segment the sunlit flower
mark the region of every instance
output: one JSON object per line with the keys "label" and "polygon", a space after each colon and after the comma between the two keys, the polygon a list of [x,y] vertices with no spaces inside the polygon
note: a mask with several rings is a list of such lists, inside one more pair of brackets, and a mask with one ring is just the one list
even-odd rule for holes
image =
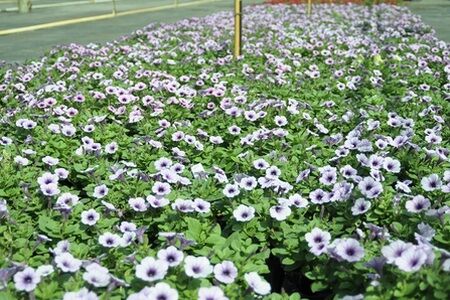
{"label": "sunlit flower", "polygon": [[90,210],[84,211],[81,214],[81,222],[86,225],[92,226],[95,225],[100,218],[100,214],[98,213],[93,209],[88,209]]}
{"label": "sunlit flower", "polygon": [[363,195],[370,199],[378,197],[383,191],[383,187],[381,183],[377,181],[370,177],[364,177],[363,180],[358,183],[358,187]]}
{"label": "sunlit flower", "polygon": [[82,288],[81,290],[74,292],[66,292],[64,295],[63,300],[98,300],[98,299],[97,295],[93,292],[85,288]]}
{"label": "sunlit flower", "polygon": [[166,261],[158,259],[158,261],[152,257],[145,257],[136,267],[136,277],[145,281],[150,282],[163,279],[167,273],[169,265]]}
{"label": "sunlit flower", "polygon": [[255,272],[249,272],[251,273],[246,273],[244,276],[245,280],[252,290],[256,293],[262,295],[266,295],[270,293],[271,291],[271,287],[269,283],[263,279]]}
{"label": "sunlit flower", "polygon": [[213,272],[213,268],[210,263],[208,258],[204,257],[200,257],[188,256],[185,258],[184,265],[184,269],[187,276],[195,278],[204,278],[206,277]]}
{"label": "sunlit flower", "polygon": [[105,234],[100,235],[98,240],[101,245],[108,248],[114,248],[120,246],[121,242],[121,238],[119,235],[108,232],[104,233]]}
{"label": "sunlit flower", "polygon": [[422,188],[426,191],[433,191],[440,188],[442,184],[442,183],[437,174],[433,174],[429,176],[422,178],[421,183]]}
{"label": "sunlit flower", "polygon": [[270,216],[278,221],[282,221],[286,219],[292,212],[290,208],[286,205],[275,205],[277,206],[272,206],[269,210]]}
{"label": "sunlit flower", "polygon": [[24,291],[28,292],[32,291],[36,288],[38,283],[41,281],[41,277],[36,271],[36,270],[30,267],[26,267],[23,271],[18,272],[14,275],[14,279],[15,287],[18,291]]}
{"label": "sunlit flower", "polygon": [[179,250],[173,246],[169,246],[168,248],[159,250],[157,254],[158,259],[162,261],[164,261],[171,267],[173,267],[179,265],[182,261],[184,256],[182,251]]}
{"label": "sunlit flower", "polygon": [[398,258],[402,256],[402,254],[412,246],[414,246],[410,243],[406,243],[400,240],[399,240],[391,242],[389,245],[384,246],[381,250],[383,256],[387,259],[387,263],[394,263]]}
{"label": "sunlit flower", "polygon": [[423,196],[422,195],[418,195],[411,199],[406,202],[405,206],[408,212],[417,213],[419,213],[429,208],[431,204],[429,200]]}
{"label": "sunlit flower", "polygon": [[350,262],[356,262],[360,260],[364,257],[364,249],[363,249],[358,241],[354,239],[350,238],[346,239],[344,239],[340,241],[340,242],[336,244],[335,249],[336,253],[343,259]]}
{"label": "sunlit flower", "polygon": [[93,197],[97,198],[98,199],[104,198],[107,195],[109,191],[108,187],[104,184],[103,185],[97,186],[94,189]]}
{"label": "sunlit flower", "polygon": [[371,202],[370,201],[366,201],[364,198],[361,198],[357,199],[351,209],[353,215],[358,215],[363,214],[369,210],[371,206]]}
{"label": "sunlit flower", "polygon": [[240,194],[239,186],[235,184],[227,184],[223,190],[223,193],[226,197],[231,198],[235,197]]}
{"label": "sunlit flower", "polygon": [[240,222],[245,222],[249,221],[254,218],[255,214],[255,210],[253,207],[244,205],[240,205],[233,211],[233,215],[236,220]]}
{"label": "sunlit flower", "polygon": [[226,284],[231,284],[229,283],[235,282],[234,281],[238,274],[238,271],[233,262],[229,261],[222,261],[224,262],[218,264],[214,266],[214,270],[213,268],[215,278],[219,281]]}
{"label": "sunlit flower", "polygon": [[78,271],[80,268],[82,263],[81,260],[74,258],[71,254],[67,252],[63,252],[55,257],[54,261],[55,259],[56,266],[64,272],[70,272],[72,273]]}
{"label": "sunlit flower", "polygon": [[321,229],[316,227],[312,229],[312,231],[305,234],[305,239],[307,242],[309,247],[314,247],[317,245],[322,244],[326,246],[328,245],[331,239],[331,236],[329,232],[321,230]]}
{"label": "sunlit flower", "polygon": [[141,299],[156,300],[177,300],[179,296],[177,290],[173,288],[171,288],[167,283],[161,282],[156,283],[153,287],[149,288],[147,295]]}
{"label": "sunlit flower", "polygon": [[201,287],[198,291],[198,300],[228,300],[221,288],[217,286],[213,286],[211,287]]}
{"label": "sunlit flower", "polygon": [[423,265],[426,261],[427,257],[424,251],[419,248],[417,248],[413,246],[414,247],[410,247],[402,253],[400,257],[395,260],[395,264],[399,267],[400,270],[407,272],[415,272],[419,270]]}

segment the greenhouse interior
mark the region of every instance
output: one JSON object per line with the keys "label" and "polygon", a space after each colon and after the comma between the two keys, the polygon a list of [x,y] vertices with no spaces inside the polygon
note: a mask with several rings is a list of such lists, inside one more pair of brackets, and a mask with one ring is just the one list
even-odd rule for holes
{"label": "greenhouse interior", "polygon": [[0,300],[301,300],[412,300],[450,300],[450,0],[0,0]]}

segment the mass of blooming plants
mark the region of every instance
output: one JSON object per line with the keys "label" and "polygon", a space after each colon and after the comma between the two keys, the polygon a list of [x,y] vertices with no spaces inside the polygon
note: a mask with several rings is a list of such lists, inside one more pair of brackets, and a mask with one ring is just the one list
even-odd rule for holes
{"label": "mass of blooming plants", "polygon": [[170,24],[154,24],[107,45],[71,45],[54,49],[38,61],[0,68],[0,299],[96,299],[161,300],[194,299],[207,300],[246,299],[448,299],[450,292],[450,47],[437,38],[433,30],[405,8],[392,6],[316,5],[310,19],[305,14],[305,6],[260,6],[245,8],[242,57],[236,60],[231,57],[233,25],[230,11]]}

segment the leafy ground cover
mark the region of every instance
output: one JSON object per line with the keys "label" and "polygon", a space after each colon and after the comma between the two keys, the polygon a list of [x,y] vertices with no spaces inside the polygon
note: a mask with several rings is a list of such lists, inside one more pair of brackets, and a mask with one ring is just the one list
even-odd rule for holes
{"label": "leafy ground cover", "polygon": [[230,12],[163,25],[152,24],[119,41],[104,45],[57,47],[39,61],[0,70],[1,123],[0,206],[0,299],[262,299],[446,299],[450,291],[450,217],[449,116],[450,83],[449,45],[435,37],[433,30],[405,8],[389,6],[317,5],[311,18],[305,16],[305,6],[257,6],[245,10],[244,57],[236,61],[230,56],[232,29]]}

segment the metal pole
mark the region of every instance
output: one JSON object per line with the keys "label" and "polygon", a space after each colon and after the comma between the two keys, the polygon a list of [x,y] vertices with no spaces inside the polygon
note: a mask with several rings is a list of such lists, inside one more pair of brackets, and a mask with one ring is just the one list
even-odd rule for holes
{"label": "metal pole", "polygon": [[31,10],[32,5],[31,0],[18,0],[18,9],[19,13],[29,13]]}
{"label": "metal pole", "polygon": [[312,16],[311,15],[312,5],[312,0],[308,0],[307,13],[308,17]]}
{"label": "metal pole", "polygon": [[113,9],[112,13],[114,16],[117,15],[116,2],[115,0],[112,0],[113,4]]}
{"label": "metal pole", "polygon": [[234,59],[238,58],[241,54],[242,29],[242,0],[235,0],[234,3],[234,28],[235,32],[234,41]]}

